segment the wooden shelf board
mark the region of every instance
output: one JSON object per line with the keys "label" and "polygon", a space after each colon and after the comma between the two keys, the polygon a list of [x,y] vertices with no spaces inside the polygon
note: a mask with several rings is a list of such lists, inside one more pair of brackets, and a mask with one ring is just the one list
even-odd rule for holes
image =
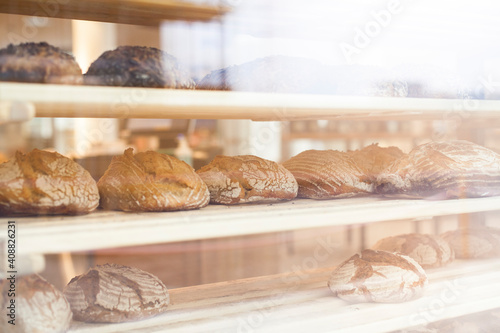
{"label": "wooden shelf board", "polygon": [[333,268],[324,268],[311,271],[300,271],[300,278],[296,272],[170,290],[172,304],[168,312],[154,318],[138,322],[118,324],[88,324],[74,321],[69,332],[80,333],[96,331],[103,332],[156,332],[160,331],[177,332],[302,332],[310,331],[319,332],[341,331],[346,332],[386,332],[405,328],[425,322],[429,323],[497,308],[500,300],[500,289],[496,287],[500,274],[500,260],[479,260],[477,261],[457,261],[446,267],[428,271],[429,284],[425,294],[422,298],[407,303],[387,304],[362,303],[356,304],[348,303],[334,296],[326,286],[326,282]]}
{"label": "wooden shelf board", "polygon": [[[107,211],[97,211],[88,215],[74,216],[22,217],[0,218],[0,226],[6,224],[8,220],[15,220],[20,231],[19,253],[52,253],[86,251],[101,249],[192,240],[275,232],[330,226],[344,226],[353,224],[410,219],[422,219],[437,216],[495,210],[500,209],[500,197],[436,201],[416,200],[394,200],[375,197],[315,201],[303,199],[271,204],[257,204],[232,206],[212,205],[199,210],[156,213],[131,213]],[[5,235],[0,234],[0,243]]]}
{"label": "wooden shelf board", "polygon": [[98,118],[158,118],[181,119],[248,119],[266,121],[334,119],[339,118],[386,119],[402,116],[406,119],[469,119],[475,117],[498,117],[500,110],[500,100],[477,100],[473,108],[467,109],[463,100],[371,97],[295,94],[285,94],[215,91],[201,91],[145,88],[78,86],[16,83],[0,83],[0,101],[33,103],[37,117],[75,117]]}
{"label": "wooden shelf board", "polygon": [[183,1],[169,0],[88,0],[82,1],[78,0],[48,1],[43,2],[36,0],[17,0],[15,1],[4,1],[0,2],[0,12],[4,13],[70,19],[97,21],[140,25],[155,26],[164,20],[204,21],[208,21],[218,17],[229,11],[230,8],[198,4]]}

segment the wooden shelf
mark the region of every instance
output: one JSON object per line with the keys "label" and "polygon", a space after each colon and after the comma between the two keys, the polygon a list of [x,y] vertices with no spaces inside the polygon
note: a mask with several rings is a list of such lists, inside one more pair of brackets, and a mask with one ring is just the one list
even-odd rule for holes
{"label": "wooden shelf", "polygon": [[119,324],[87,324],[74,321],[69,332],[157,332],[161,331],[178,332],[327,332],[335,331],[350,332],[386,332],[410,327],[424,322],[432,322],[498,308],[500,301],[500,290],[497,286],[500,275],[500,262],[496,260],[481,260],[479,261],[458,261],[444,268],[428,271],[429,285],[423,297],[407,303],[387,304],[362,303],[358,304],[348,303],[334,296],[326,286],[326,282],[333,268],[305,271],[197,286],[170,290],[172,304],[168,312],[159,316],[143,321]]}
{"label": "wooden shelf", "polygon": [[[107,211],[98,211],[87,215],[75,216],[23,217],[0,218],[0,225],[14,219],[19,227],[21,240],[18,247],[18,252],[24,254],[37,253],[52,253],[86,251],[108,248],[182,241],[285,231],[328,226],[342,226],[354,224],[409,219],[429,218],[435,216],[498,210],[500,206],[500,197],[436,201],[416,200],[393,200],[374,197],[317,201],[304,199],[272,204],[255,204],[231,206],[211,205],[199,210],[157,213],[130,213]],[[0,242],[6,236],[0,233]]]}
{"label": "wooden shelf", "polygon": [[0,101],[5,101],[31,103],[35,108],[37,117],[129,118],[209,119],[249,119],[263,121],[304,120],[333,119],[338,118],[393,119],[400,117],[407,119],[470,119],[474,117],[489,117],[498,118],[500,111],[500,100],[477,100],[473,108],[467,109],[463,100],[370,97],[260,93],[240,92],[180,90],[145,88],[108,87],[13,83],[0,83]]}
{"label": "wooden shelf", "polygon": [[229,8],[216,6],[196,4],[184,1],[172,0],[89,0],[81,1],[77,0],[51,1],[43,2],[36,0],[17,0],[13,1],[0,1],[0,12],[5,13],[59,18],[85,20],[153,26],[157,25],[163,20],[208,21],[218,17],[229,11]]}

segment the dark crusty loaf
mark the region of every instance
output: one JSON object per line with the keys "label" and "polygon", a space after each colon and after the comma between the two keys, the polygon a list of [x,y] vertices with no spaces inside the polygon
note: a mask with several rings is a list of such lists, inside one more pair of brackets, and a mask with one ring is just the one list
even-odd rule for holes
{"label": "dark crusty loaf", "polygon": [[453,261],[454,257],[454,253],[449,244],[449,243],[440,237],[428,234],[421,234],[414,233],[410,234],[405,234],[387,237],[380,240],[371,248],[375,250],[382,250],[390,252],[396,252],[410,257],[420,264],[424,268],[431,268],[443,266]]}
{"label": "dark crusty loaf", "polygon": [[450,245],[454,251],[457,258],[467,259],[470,258],[479,258],[500,257],[500,229],[488,227],[474,227],[470,228],[463,228],[456,230],[446,232],[441,235]]}
{"label": "dark crusty loaf", "polygon": [[81,69],[73,56],[64,52],[58,48],[44,42],[36,43],[30,42],[17,45],[9,44],[6,48],[0,49],[0,81],[24,82],[39,83],[74,84],[81,84],[83,80]]}
{"label": "dark crusty loaf", "polygon": [[111,264],[97,266],[88,270],[85,274],[74,277],[64,289],[64,294],[69,302],[75,320],[87,322],[123,322],[144,319],[165,312],[169,303],[169,296],[167,288],[156,276],[136,268]]}
{"label": "dark crusty loaf", "polygon": [[399,254],[383,251],[365,250],[360,254],[356,254],[340,265],[333,271],[328,282],[329,287],[335,295],[345,300],[353,302],[378,302],[387,303],[408,301],[421,296],[427,283],[427,277],[424,270],[419,264],[409,257]]}
{"label": "dark crusty loaf", "polygon": [[114,50],[104,52],[98,59],[93,62],[84,77],[85,84],[92,85],[123,86],[162,88],[194,89],[195,84],[186,71],[181,69],[175,57],[161,50],[152,47],[130,46],[121,46]]}
{"label": "dark crusty loaf", "polygon": [[292,174],[282,166],[275,162],[250,155],[242,155],[240,156],[217,156],[207,165],[198,170],[197,172],[210,189],[210,203],[231,204],[285,200],[290,200],[296,197],[298,188],[297,182]]}
{"label": "dark crusty loaf", "polygon": [[283,163],[283,166],[291,172],[299,184],[298,197],[317,199],[326,199],[346,197],[370,193],[372,192],[373,186],[368,180],[364,173],[357,165],[349,153],[331,150],[307,150],[291,158]]}
{"label": "dark crusty loaf", "polygon": [[403,195],[413,197],[434,197],[450,198],[479,197],[500,195],[500,155],[486,148],[470,142],[457,140],[449,142],[432,142],[418,146],[408,154],[400,158],[379,175],[376,189],[377,193]]}
{"label": "dark crusty loaf", "polygon": [[208,188],[201,178],[196,174],[192,167],[174,157],[151,151],[134,154],[133,149],[129,147],[122,156],[115,156],[104,174],[97,183],[101,199],[101,206],[105,209],[131,211],[165,211],[195,209],[206,206],[210,199]]}
{"label": "dark crusty loaf", "polygon": [[27,154],[17,152],[14,158],[0,165],[0,214],[11,214],[15,213],[28,214],[79,214],[88,213],[96,209],[99,203],[98,189],[95,181],[87,171],[70,159],[57,153],[35,149]]}
{"label": "dark crusty loaf", "polygon": [[[5,314],[0,322],[0,331],[4,333],[53,333],[66,332],[69,328],[71,322],[72,314],[70,307],[62,292],[57,289],[39,275],[35,274],[26,276],[17,276],[14,282],[15,288],[11,287],[10,279],[0,280],[0,304]],[[8,324],[8,320],[13,319],[7,315],[11,312],[7,307],[10,306],[11,299],[15,300],[15,325]],[[15,296],[9,296],[9,289],[15,289]]]}

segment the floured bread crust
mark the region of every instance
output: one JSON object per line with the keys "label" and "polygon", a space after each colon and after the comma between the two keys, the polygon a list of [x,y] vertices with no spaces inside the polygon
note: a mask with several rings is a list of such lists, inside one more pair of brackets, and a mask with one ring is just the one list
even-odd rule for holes
{"label": "floured bread crust", "polygon": [[17,213],[26,214],[79,214],[88,213],[96,209],[99,203],[99,195],[96,183],[89,173],[75,162],[64,156],[54,152],[49,152],[36,149],[26,154],[17,152],[14,158],[0,165],[0,214],[4,215]]}
{"label": "floured bread crust", "polygon": [[308,150],[299,154],[284,162],[283,166],[291,172],[299,184],[298,197],[317,199],[326,199],[348,197],[366,194],[373,192],[373,186],[369,181],[364,173],[356,164],[350,153],[343,152],[332,150]]}
{"label": "floured bread crust", "polygon": [[412,197],[461,198],[470,197],[482,197],[500,195],[500,155],[488,149],[470,142],[458,140],[449,142],[432,142],[415,147],[409,154],[402,157],[392,164],[378,177],[376,191],[382,194],[393,194]]}
{"label": "floured bread crust", "polygon": [[112,162],[97,184],[101,198],[101,205],[104,209],[130,211],[165,211],[182,210],[202,208],[209,203],[209,194],[207,186],[195,172],[192,167],[174,157],[151,151],[134,154],[133,149],[129,148],[120,156],[113,157]]}
{"label": "floured bread crust", "polygon": [[379,174],[398,159],[405,155],[399,148],[393,146],[389,147],[379,147],[377,143],[367,146],[360,150],[351,151],[349,152],[356,165],[363,171],[370,181],[375,181]]}
{"label": "floured bread crust", "polygon": [[[2,318],[0,321],[0,331],[5,333],[14,332],[24,333],[28,332],[33,333],[51,333],[66,332],[69,328],[72,317],[72,313],[69,305],[62,292],[57,289],[51,284],[37,274],[25,276],[16,276],[15,287],[15,298],[9,297],[10,280],[0,280],[0,305],[3,309],[7,309],[11,299],[15,299],[15,306],[16,316],[14,325],[8,324],[9,317]],[[7,313],[7,311],[2,311],[2,313]]]}
{"label": "floured bread crust", "polygon": [[396,252],[410,257],[420,264],[424,268],[431,268],[440,267],[446,265],[454,260],[454,253],[448,242],[441,238],[442,237],[426,234],[419,234],[413,233],[387,237],[380,240],[371,248],[375,250],[382,250],[390,252]]}
{"label": "floured bread crust", "polygon": [[329,287],[335,295],[347,301],[354,302],[372,302],[391,303],[408,301],[421,296],[427,283],[427,277],[424,270],[419,264],[409,257],[399,254],[392,253],[384,251],[365,250],[360,254],[356,254],[340,265],[333,271],[328,282]]}
{"label": "floured bread crust", "polygon": [[294,199],[297,195],[298,185],[292,174],[280,164],[251,155],[243,155],[239,156],[216,156],[210,163],[199,170],[197,172],[209,188],[210,194],[210,202],[222,204],[234,204],[256,202],[263,202]]}
{"label": "floured bread crust", "polygon": [[441,235],[450,245],[453,249],[457,258],[465,259],[476,258],[481,258],[500,257],[500,229],[488,227],[475,227],[473,228],[464,228],[446,232]]}
{"label": "floured bread crust", "polygon": [[123,322],[144,319],[165,312],[169,303],[169,296],[167,288],[156,276],[136,268],[111,264],[107,264],[89,269],[85,274],[73,278],[64,289],[64,294],[69,302],[75,320],[87,322]]}

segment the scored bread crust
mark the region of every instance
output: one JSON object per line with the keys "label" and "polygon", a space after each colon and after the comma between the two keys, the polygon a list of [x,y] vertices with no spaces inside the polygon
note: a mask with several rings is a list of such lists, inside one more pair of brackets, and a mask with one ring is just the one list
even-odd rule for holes
{"label": "scored bread crust", "polygon": [[337,267],[332,273],[328,282],[328,286],[335,295],[347,301],[354,302],[371,302],[392,303],[409,301],[422,295],[424,289],[428,282],[426,274],[422,267],[410,257],[400,254],[383,251],[367,250],[363,250],[360,254],[356,254]]}
{"label": "scored bread crust", "polygon": [[0,165],[0,214],[81,214],[88,213],[96,209],[99,203],[99,195],[96,182],[86,170],[71,159],[57,153],[35,149],[27,154],[16,152],[15,157]]}
{"label": "scored bread crust", "polygon": [[365,147],[361,150],[349,151],[352,158],[358,167],[363,171],[370,181],[375,181],[378,175],[398,159],[405,155],[399,148],[393,146],[387,147],[379,147],[376,143]]}
{"label": "scored bread crust", "polygon": [[418,146],[409,153],[396,161],[380,174],[377,180],[376,192],[383,194],[393,194],[412,197],[436,197],[453,198],[480,197],[500,195],[500,155],[489,149],[467,141],[458,140],[449,142],[432,142]]}
{"label": "scored bread crust", "polygon": [[186,89],[195,89],[195,84],[187,72],[181,68],[175,57],[159,49],[151,47],[135,46],[121,46],[113,50],[107,51],[102,54],[92,63],[84,77],[85,84],[90,85],[124,86],[137,87],[167,88]]}
{"label": "scored bread crust", "polygon": [[210,163],[199,170],[197,172],[210,189],[210,203],[231,204],[273,201],[294,199],[297,195],[298,185],[292,174],[280,164],[251,155],[229,156],[222,156],[218,155]]}
{"label": "scored bread crust", "polygon": [[66,84],[73,84],[77,85],[83,83],[83,78],[81,69],[73,56],[45,42],[35,43],[31,42],[17,45],[10,44],[6,47],[0,50],[0,81],[43,83]]}
{"label": "scored bread crust", "polygon": [[154,275],[137,268],[111,264],[104,264],[91,268],[84,274],[74,277],[64,289],[64,294],[70,304],[75,320],[87,322],[123,322],[144,319],[165,312],[170,302],[168,290],[164,284]]}
{"label": "scored bread crust", "polygon": [[323,199],[339,198],[367,194],[373,192],[373,186],[368,180],[365,174],[357,165],[349,153],[332,150],[307,150],[291,158],[283,163],[283,166],[291,172],[296,179],[299,185],[298,196],[302,198]]}
{"label": "scored bread crust", "polygon": [[104,209],[130,211],[165,211],[195,209],[205,207],[209,201],[209,194],[207,186],[195,172],[192,167],[174,157],[151,151],[134,154],[132,148],[128,148],[123,155],[113,157],[110,165],[97,184],[101,198],[101,205]]}
{"label": "scored bread crust", "polygon": [[380,240],[371,248],[375,250],[382,250],[390,252],[396,252],[410,257],[419,263],[424,268],[434,268],[446,265],[454,260],[454,253],[448,242],[438,236],[427,234],[423,234],[411,233],[387,237]]}
{"label": "scored bread crust", "polygon": [[[70,306],[62,292],[57,289],[43,278],[37,274],[23,276],[17,276],[15,283],[15,304],[16,316],[15,325],[8,324],[9,317],[2,318],[0,322],[0,332],[39,333],[53,333],[66,332],[69,328],[72,317]],[[12,292],[11,282],[8,279],[0,280],[0,306],[5,310],[10,304],[9,288]],[[2,313],[8,313],[7,310]]]}
{"label": "scored bread crust", "polygon": [[488,227],[474,227],[470,228],[463,228],[456,230],[448,231],[442,234],[441,237],[448,242],[454,251],[457,258],[465,259],[478,258],[500,257],[500,229]]}

